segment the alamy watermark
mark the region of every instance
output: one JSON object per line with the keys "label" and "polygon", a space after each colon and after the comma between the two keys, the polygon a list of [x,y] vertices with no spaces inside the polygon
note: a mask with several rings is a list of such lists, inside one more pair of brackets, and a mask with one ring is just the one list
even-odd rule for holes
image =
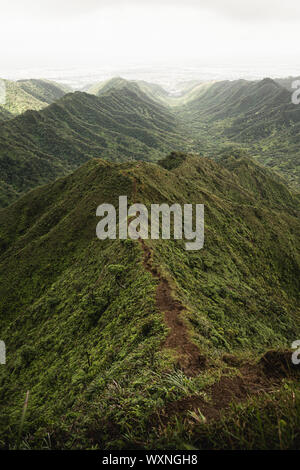
{"label": "alamy watermark", "polygon": [[4,341],[0,340],[0,364],[6,364],[6,347]]}
{"label": "alamy watermark", "polygon": [[[160,238],[170,240],[172,235],[175,240],[179,240],[184,239],[189,241],[185,243],[185,250],[199,250],[203,248],[204,244],[204,204],[196,204],[194,209],[193,204],[184,204],[183,207],[179,204],[174,204],[170,206],[167,204],[151,204],[150,212],[144,204],[137,203],[132,205],[128,208],[127,201],[127,196],[119,196],[118,235],[118,239],[127,239],[128,237],[133,240],[150,238],[156,240]],[[112,240],[117,238],[117,212],[115,207],[111,204],[103,204],[98,206],[96,213],[97,217],[102,217],[96,228],[97,237],[101,240],[110,239]],[[149,228],[149,215],[151,215],[150,222]]]}
{"label": "alamy watermark", "polygon": [[296,80],[292,83],[291,87],[295,90],[292,95],[292,103],[296,105],[299,105],[300,103],[300,80]]}
{"label": "alamy watermark", "polygon": [[6,88],[5,81],[2,79],[0,79],[0,105],[4,105],[6,101]]}
{"label": "alamy watermark", "polygon": [[297,350],[292,354],[292,363],[295,365],[299,365],[300,363],[300,340],[297,340],[293,342],[291,346],[292,348]]}

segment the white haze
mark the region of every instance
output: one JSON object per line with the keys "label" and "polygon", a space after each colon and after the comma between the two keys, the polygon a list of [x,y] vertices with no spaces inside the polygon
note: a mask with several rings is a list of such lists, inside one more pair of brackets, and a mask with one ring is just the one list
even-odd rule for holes
{"label": "white haze", "polygon": [[40,76],[63,79],[78,86],[85,81],[107,78],[113,75],[122,75],[126,78],[151,78],[158,81],[170,72],[169,81],[183,79],[183,74],[186,79],[234,78],[238,76],[253,78],[266,75],[279,76],[295,75],[300,73],[300,42],[297,35],[300,30],[300,2],[296,0],[200,0],[141,0],[137,1],[117,0],[12,0],[8,2],[0,0],[1,26],[0,31],[0,76],[11,78],[25,76]]}

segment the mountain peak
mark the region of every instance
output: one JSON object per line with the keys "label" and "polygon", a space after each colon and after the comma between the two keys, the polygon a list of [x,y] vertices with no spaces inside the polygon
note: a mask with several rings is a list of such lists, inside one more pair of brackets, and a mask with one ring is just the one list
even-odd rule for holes
{"label": "mountain peak", "polygon": [[282,88],[278,83],[271,78],[267,77],[263,79],[259,82],[257,83],[261,86],[267,85],[271,85],[277,88],[278,89]]}

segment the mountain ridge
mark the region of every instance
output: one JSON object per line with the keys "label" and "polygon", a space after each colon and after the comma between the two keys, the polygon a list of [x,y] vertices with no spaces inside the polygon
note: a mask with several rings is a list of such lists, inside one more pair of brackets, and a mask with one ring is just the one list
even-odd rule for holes
{"label": "mountain ridge", "polygon": [[179,124],[175,116],[165,107],[152,100],[140,90],[136,91],[124,88],[120,90],[112,90],[100,97],[81,92],[69,93],[41,111],[28,111],[7,122],[0,123],[0,163],[2,184],[8,185],[8,190],[1,197],[2,206],[9,203],[14,192],[21,194],[39,184],[45,183],[71,171],[89,159],[101,156],[111,160],[142,159],[156,160],[162,157],[166,151],[187,146],[187,138],[179,128]]}
{"label": "mountain ridge", "polygon": [[[211,416],[219,416],[215,393],[226,394],[222,408],[233,419],[228,408],[231,397],[239,401],[241,387],[228,397],[228,390],[241,381],[245,389],[242,397],[256,393],[254,383],[263,380],[264,399],[271,397],[267,382],[282,391],[284,404],[293,382],[283,383],[282,378],[292,380],[287,372],[267,376],[263,365],[274,349],[282,366],[280,348],[286,348],[300,331],[299,317],[300,299],[299,207],[294,199],[276,186],[277,178],[265,171],[266,191],[273,188],[267,198],[252,185],[256,163],[249,160],[249,183],[245,181],[245,159],[236,159],[234,170],[229,156],[221,164],[207,158],[174,153],[158,164],[145,162],[114,163],[97,159],[90,160],[73,173],[28,193],[9,207],[0,210],[0,336],[6,343],[9,352],[5,369],[0,369],[1,405],[0,445],[7,439],[12,449],[16,444],[24,390],[30,390],[30,402],[23,433],[32,448],[41,448],[48,433],[55,448],[127,448],[139,444],[141,448],[164,446],[166,432],[171,446],[178,447],[184,442],[203,448],[203,431],[208,446],[213,444]],[[110,203],[117,207],[120,194],[127,195],[129,203],[201,203],[205,204],[205,244],[203,250],[187,253],[181,240],[144,240],[145,249],[135,240],[98,240],[95,231],[97,223],[96,208],[100,203]],[[199,369],[190,372],[189,351],[184,352],[170,340],[170,326],[163,315],[168,316],[168,305],[183,307],[178,311],[177,324],[199,352]],[[278,447],[278,408],[270,401],[269,416],[275,416],[269,430]],[[184,424],[188,411],[195,411],[198,405],[208,423],[203,428],[197,419]],[[179,420],[181,426],[177,434],[167,430],[173,418]],[[248,405],[258,413],[264,412],[259,401]],[[260,439],[259,427],[252,423],[250,427],[256,439]],[[248,407],[244,405],[243,421],[252,417]],[[226,425],[219,434],[220,439],[226,438]],[[168,287],[160,287],[160,279],[166,279]],[[299,395],[295,387],[294,401],[298,404]],[[297,424],[289,420],[291,429],[297,429]],[[283,413],[292,413],[288,404]],[[183,415],[176,409],[183,405]],[[173,415],[167,413],[172,406]]]}
{"label": "mountain ridge", "polygon": [[[227,148],[239,147],[285,177],[296,188],[300,186],[299,145],[300,108],[292,104],[290,92],[271,78],[251,82],[243,80],[203,83],[187,88],[184,94],[177,98],[166,95],[156,85],[116,78],[101,84],[100,97],[84,92],[67,93],[37,114],[30,110],[0,125],[0,166],[2,174],[0,188],[0,205],[7,205],[29,189],[68,173],[91,157],[104,157],[113,161],[131,159],[156,161],[172,150],[205,154],[217,159],[220,152]],[[36,82],[30,81],[30,87]]]}
{"label": "mountain ridge", "polygon": [[36,79],[28,79],[16,81],[3,80],[5,88],[5,103],[0,106],[0,121],[9,119],[23,113],[28,110],[40,110],[60,98],[66,93],[72,90],[68,87],[48,80]]}

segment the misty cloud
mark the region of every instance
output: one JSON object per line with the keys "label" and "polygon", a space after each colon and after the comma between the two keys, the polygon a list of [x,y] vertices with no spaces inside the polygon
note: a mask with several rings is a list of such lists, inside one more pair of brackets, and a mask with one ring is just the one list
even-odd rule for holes
{"label": "misty cloud", "polygon": [[[230,17],[239,19],[244,21],[259,20],[267,21],[268,20],[298,20],[300,13],[300,5],[299,0],[230,0],[186,0],[184,4],[190,4],[199,8],[206,8],[211,9]],[[175,3],[171,0],[162,0],[170,4]],[[177,0],[177,5],[181,4],[180,0]]]}
{"label": "misty cloud", "polygon": [[293,22],[298,20],[300,16],[300,4],[299,0],[209,0],[42,0],[12,0],[5,5],[4,9],[8,12],[18,15],[18,11],[25,15],[56,18],[71,17],[88,14],[94,11],[100,10],[105,7],[125,7],[129,5],[133,5],[153,7],[165,5],[176,7],[191,7],[214,11],[221,15],[244,21],[270,20],[287,21]]}
{"label": "misty cloud", "polygon": [[1,15],[0,41],[2,45],[0,77],[5,75],[5,70],[36,68],[79,68],[112,66],[161,63],[191,64],[236,65],[255,66],[259,63],[288,67],[294,70],[300,56],[300,44],[297,37],[300,20],[300,0],[206,0],[26,0],[11,0],[2,6]]}

